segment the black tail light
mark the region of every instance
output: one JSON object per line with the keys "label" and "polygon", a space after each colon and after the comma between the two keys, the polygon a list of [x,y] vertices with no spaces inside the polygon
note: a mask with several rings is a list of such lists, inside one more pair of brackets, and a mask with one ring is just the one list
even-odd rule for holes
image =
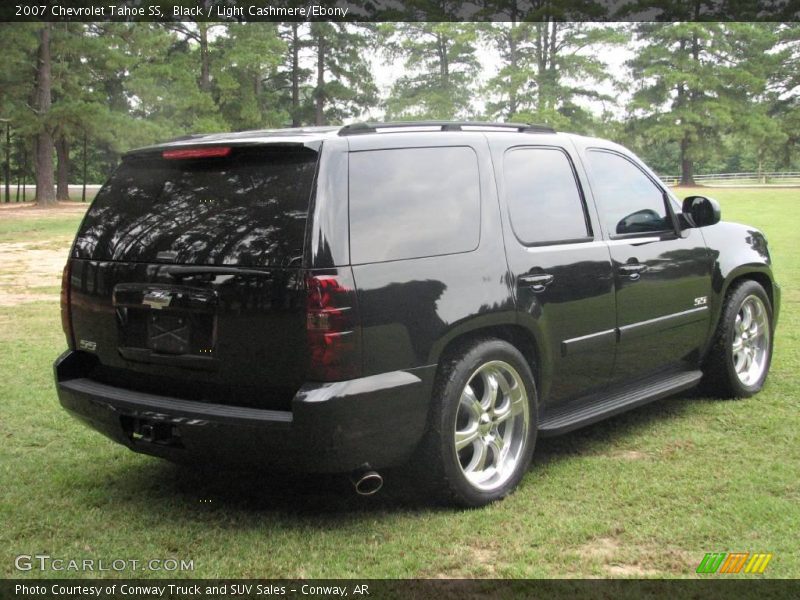
{"label": "black tail light", "polygon": [[62,328],[66,337],[67,342],[70,349],[75,349],[71,313],[71,292],[70,288],[71,268],[71,262],[68,260],[63,270],[60,297],[61,316]]}
{"label": "black tail light", "polygon": [[359,325],[354,283],[349,270],[334,274],[308,274],[305,280],[307,296],[307,337],[309,353],[309,374],[311,379],[319,381],[335,381],[356,378],[361,375],[361,333]]}

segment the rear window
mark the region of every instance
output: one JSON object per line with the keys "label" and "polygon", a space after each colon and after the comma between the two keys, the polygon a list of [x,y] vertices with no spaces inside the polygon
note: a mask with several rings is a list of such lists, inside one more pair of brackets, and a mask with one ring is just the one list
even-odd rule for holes
{"label": "rear window", "polygon": [[234,148],[227,157],[181,160],[166,160],[157,155],[127,157],[95,199],[79,231],[74,252],[74,257],[102,260],[220,265],[231,264],[247,266],[301,266],[305,229],[317,157],[317,152],[304,148]]}
{"label": "rear window", "polygon": [[472,251],[478,246],[480,231],[480,193],[477,156],[470,147],[432,147],[355,152],[350,154],[349,200],[351,257],[354,264],[414,258]]}

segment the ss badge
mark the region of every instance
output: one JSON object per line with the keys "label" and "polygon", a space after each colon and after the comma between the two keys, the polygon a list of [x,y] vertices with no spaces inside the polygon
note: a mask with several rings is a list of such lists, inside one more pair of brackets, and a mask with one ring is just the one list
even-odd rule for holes
{"label": "ss badge", "polygon": [[85,350],[94,352],[96,349],[96,342],[88,340],[82,339],[79,342],[79,347],[81,350]]}
{"label": "ss badge", "polygon": [[702,296],[694,299],[694,306],[697,307],[703,306],[707,305],[707,296]]}

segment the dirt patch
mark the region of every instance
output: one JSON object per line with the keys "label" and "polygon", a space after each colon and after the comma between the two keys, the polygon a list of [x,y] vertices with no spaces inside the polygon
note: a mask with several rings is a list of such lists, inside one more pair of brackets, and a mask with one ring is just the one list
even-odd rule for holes
{"label": "dirt patch", "polygon": [[604,567],[606,572],[613,577],[642,577],[658,575],[660,573],[655,570],[643,568],[637,565],[627,565],[616,564],[612,565],[607,565]]}
{"label": "dirt patch", "polygon": [[657,575],[657,570],[645,568],[635,563],[629,564],[622,561],[619,556],[624,551],[622,543],[619,539],[612,537],[602,537],[591,540],[579,548],[578,552],[580,556],[593,562],[602,563],[602,568],[604,572],[613,577],[641,577]]}
{"label": "dirt patch", "polygon": [[[604,573],[612,577],[629,577],[633,578],[642,577],[663,576],[664,572],[680,574],[685,572],[694,564],[692,555],[680,549],[672,548],[658,548],[646,546],[630,546],[615,536],[608,536],[593,539],[578,548],[577,553],[583,559],[599,565]],[[619,531],[615,530],[614,535]]]}
{"label": "dirt patch", "polygon": [[634,450],[610,450],[606,452],[600,452],[591,454],[591,456],[625,461],[635,461],[646,460],[651,457],[645,452]]}
{"label": "dirt patch", "polygon": [[663,457],[669,458],[686,451],[691,451],[694,447],[694,442],[690,440],[674,440],[666,445],[661,451]]}
{"label": "dirt patch", "polygon": [[492,576],[495,572],[495,566],[498,560],[498,552],[491,548],[473,548],[471,551],[471,555],[475,562],[479,564],[487,571],[486,575]]}
{"label": "dirt patch", "polygon": [[610,458],[615,458],[625,460],[644,460],[648,458],[648,455],[643,452],[632,450],[625,450],[612,453]]}
{"label": "dirt patch", "polygon": [[45,218],[61,218],[67,216],[81,216],[87,209],[90,203],[72,202],[61,202],[52,207],[44,208],[32,203],[18,203],[0,204],[0,219]]}
{"label": "dirt patch", "polygon": [[583,558],[606,562],[611,561],[620,549],[620,542],[616,538],[606,537],[602,537],[591,540],[579,548],[578,553]]}
{"label": "dirt patch", "polygon": [[424,577],[431,579],[455,579],[492,578],[496,576],[498,566],[505,563],[495,543],[490,540],[486,540],[488,545],[474,545],[454,547],[451,552],[452,560],[446,564],[438,566],[436,571],[425,572]]}
{"label": "dirt patch", "polygon": [[4,266],[0,272],[0,306],[13,306],[23,303],[41,301],[58,301],[58,293],[41,293],[41,288],[59,288],[61,281],[61,274],[67,258],[69,241],[59,248],[43,248],[35,243],[0,243],[0,264]]}
{"label": "dirt patch", "polygon": [[0,290],[0,306],[16,306],[20,304],[42,301],[52,302],[58,300],[58,294],[43,294],[39,293],[21,294],[8,294]]}

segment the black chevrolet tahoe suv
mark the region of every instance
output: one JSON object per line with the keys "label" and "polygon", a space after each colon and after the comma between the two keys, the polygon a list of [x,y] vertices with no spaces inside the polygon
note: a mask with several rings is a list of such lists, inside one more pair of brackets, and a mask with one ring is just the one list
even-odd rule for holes
{"label": "black chevrolet tahoe suv", "polygon": [[703,383],[713,396],[746,397],[761,390],[769,369],[780,300],[764,235],[750,226],[721,222],[718,203],[698,195],[680,202],[638,158],[618,144],[528,125],[442,122],[368,124],[195,136],[129,153],[95,199],[80,228],[64,272],[61,316],[69,348],[54,364],[59,402],[74,416],[130,449],[179,462],[264,465],[268,468],[351,474],[361,494],[377,491],[386,469],[403,465],[442,500],[476,507],[504,496],[515,488],[529,467],[537,436],[560,434]]}

